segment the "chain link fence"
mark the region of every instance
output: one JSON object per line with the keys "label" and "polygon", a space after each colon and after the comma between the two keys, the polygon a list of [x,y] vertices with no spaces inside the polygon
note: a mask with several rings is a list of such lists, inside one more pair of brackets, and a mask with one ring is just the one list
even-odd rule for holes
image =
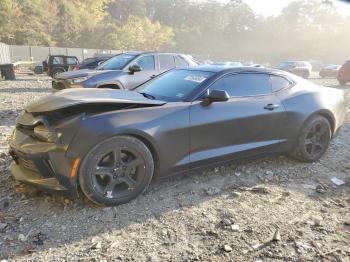
{"label": "chain link fence", "polygon": [[46,59],[47,55],[62,55],[75,56],[81,61],[88,57],[92,57],[97,54],[117,54],[123,52],[118,50],[107,50],[93,49],[75,48],[53,47],[31,46],[9,45],[0,42],[0,64],[10,63],[14,63],[20,61],[29,61],[40,62]]}

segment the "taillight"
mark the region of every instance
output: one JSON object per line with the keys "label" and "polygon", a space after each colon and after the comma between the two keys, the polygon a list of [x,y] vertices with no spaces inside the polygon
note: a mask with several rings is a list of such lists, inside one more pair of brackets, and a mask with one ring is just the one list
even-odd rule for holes
{"label": "taillight", "polygon": [[338,72],[338,76],[342,76],[345,72],[345,69],[344,68],[340,68]]}
{"label": "taillight", "polygon": [[76,65],[73,70],[80,70],[80,66],[78,65]]}

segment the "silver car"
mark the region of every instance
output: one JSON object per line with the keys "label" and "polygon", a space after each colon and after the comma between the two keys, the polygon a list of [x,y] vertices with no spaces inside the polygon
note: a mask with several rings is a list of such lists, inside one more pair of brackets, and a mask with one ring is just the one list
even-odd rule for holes
{"label": "silver car", "polygon": [[174,68],[185,68],[198,65],[190,56],[182,54],[170,53],[146,52],[127,52],[115,56],[101,64],[93,70],[88,69],[76,71],[70,71],[59,74],[52,80],[52,86],[54,89],[77,88],[102,88],[125,89],[132,89],[164,72]]}

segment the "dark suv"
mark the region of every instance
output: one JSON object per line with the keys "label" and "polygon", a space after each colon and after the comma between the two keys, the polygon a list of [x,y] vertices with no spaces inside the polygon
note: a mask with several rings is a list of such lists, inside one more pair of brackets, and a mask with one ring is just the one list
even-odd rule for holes
{"label": "dark suv", "polygon": [[98,56],[84,59],[83,61],[75,66],[73,70],[91,69],[95,69],[97,66],[106,61],[116,55],[114,54],[110,54],[112,55]]}
{"label": "dark suv", "polygon": [[338,72],[337,79],[340,85],[344,85],[350,82],[350,60],[346,62],[345,62],[340,68]]}
{"label": "dark suv", "polygon": [[197,64],[191,57],[181,54],[149,52],[127,52],[115,56],[112,58],[101,64],[94,70],[82,70],[65,72],[56,76],[52,83],[53,88],[58,89],[82,87],[87,88],[103,88],[126,89],[131,89],[168,70],[174,68],[196,66]]}
{"label": "dark suv", "polygon": [[44,71],[50,76],[54,78],[57,75],[66,71],[67,71],[75,66],[79,63],[79,60],[74,56],[54,55],[49,55],[43,62],[43,71]]}

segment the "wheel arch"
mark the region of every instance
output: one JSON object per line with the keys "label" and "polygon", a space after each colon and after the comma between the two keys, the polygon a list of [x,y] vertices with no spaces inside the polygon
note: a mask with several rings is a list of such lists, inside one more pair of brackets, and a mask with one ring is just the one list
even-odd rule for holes
{"label": "wheel arch", "polygon": [[160,159],[159,152],[154,142],[152,142],[152,138],[148,135],[142,132],[125,132],[121,133],[115,134],[115,136],[130,136],[138,139],[146,145],[146,146],[150,151],[152,155],[154,163],[154,173],[153,178],[158,178],[160,173]]}
{"label": "wheel arch", "polygon": [[326,118],[331,126],[332,136],[333,136],[335,129],[335,118],[332,112],[326,109],[322,109],[313,113],[307,118],[304,121],[302,125],[300,130],[302,130],[305,125],[307,124],[310,119],[316,116],[322,116]]}
{"label": "wheel arch", "polygon": [[[152,155],[154,163],[154,173],[153,177],[158,178],[160,174],[160,157],[159,152],[155,143],[152,138],[147,134],[138,130],[126,130],[118,132],[109,135],[109,136],[98,140],[94,143],[90,145],[87,149],[84,154],[80,154],[82,155],[81,160],[83,161],[84,159],[92,149],[105,140],[109,139],[113,137],[124,136],[129,136],[138,139],[146,145],[146,146],[150,151]],[[81,153],[81,150],[77,151]]]}

